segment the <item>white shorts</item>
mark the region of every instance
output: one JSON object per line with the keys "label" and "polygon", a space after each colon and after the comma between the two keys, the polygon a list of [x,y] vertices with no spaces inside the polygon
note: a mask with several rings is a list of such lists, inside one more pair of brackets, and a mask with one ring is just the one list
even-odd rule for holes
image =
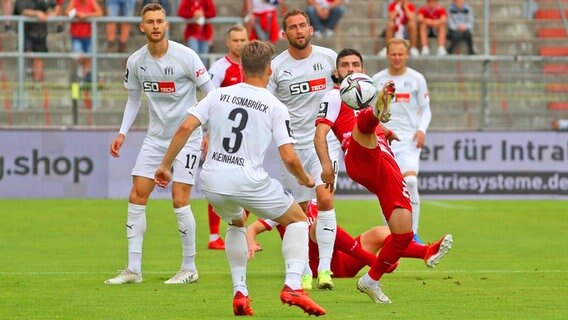
{"label": "white shorts", "polygon": [[[296,201],[300,203],[316,198],[315,193],[315,188],[309,188],[298,184],[297,180],[285,167],[281,160],[282,183],[288,192],[290,192]],[[315,185],[318,186],[324,184],[321,178],[322,167],[314,147],[309,149],[297,149],[296,151],[301,161],[306,172],[312,176],[315,181]],[[337,181],[339,159],[341,152],[340,144],[328,144],[328,152],[334,168],[335,177],[335,181]]]}
{"label": "white shorts", "polygon": [[[201,152],[201,139],[193,139],[191,137],[184,147],[177,156],[172,166],[173,168],[172,181],[191,185],[195,185],[195,181],[199,164]],[[144,177],[154,180],[154,175],[162,160],[167,150],[167,146],[160,146],[154,143],[149,143],[144,139],[133,169],[131,175]]]}
{"label": "white shorts", "polygon": [[289,193],[285,192],[281,184],[276,180],[271,178],[259,183],[255,191],[244,193],[237,195],[226,195],[204,190],[202,191],[208,201],[213,207],[216,213],[225,221],[229,223],[242,217],[243,209],[245,209],[264,219],[276,219],[282,215],[292,206],[294,199]]}
{"label": "white shorts", "polygon": [[397,163],[400,168],[402,173],[410,171],[414,171],[418,173],[419,169],[419,164],[421,148],[416,148],[416,142],[412,140],[407,141],[394,141],[391,146],[391,149],[395,155],[395,159]]}

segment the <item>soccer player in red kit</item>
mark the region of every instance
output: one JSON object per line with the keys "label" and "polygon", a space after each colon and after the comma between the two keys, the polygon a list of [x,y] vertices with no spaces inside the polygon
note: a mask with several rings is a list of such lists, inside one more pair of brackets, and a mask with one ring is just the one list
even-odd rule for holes
{"label": "soccer player in red kit", "polygon": [[[334,278],[351,278],[356,276],[363,267],[372,265],[376,259],[376,255],[382,247],[386,238],[391,234],[387,226],[374,226],[354,238],[345,230],[338,225],[331,265],[331,269]],[[312,289],[312,278],[317,277],[318,271],[319,253],[314,225],[318,214],[317,204],[311,200],[306,214],[308,219],[310,237],[309,246],[309,265],[302,276],[302,289]],[[436,242],[428,245],[414,243],[409,245],[403,254],[405,258],[423,259],[427,267],[434,268],[448,251],[441,245],[447,236]],[[255,253],[262,250],[256,239],[257,234],[276,229],[282,239],[286,228],[271,219],[259,219],[247,227],[247,238],[249,254],[249,258],[254,258]],[[393,271],[397,268],[398,263],[387,270],[386,274]]]}
{"label": "soccer player in red kit", "polygon": [[[327,154],[326,134],[332,130],[340,142],[345,153],[345,165],[348,176],[377,196],[384,216],[388,224],[391,234],[385,240],[382,248],[368,273],[358,280],[357,287],[360,291],[367,294],[376,303],[391,303],[390,299],[382,292],[379,281],[385,272],[395,264],[409,247],[416,244],[413,240],[411,208],[410,200],[404,180],[387,141],[397,139],[396,135],[380,123],[388,121],[390,116],[390,103],[395,91],[394,82],[387,82],[379,92],[376,103],[371,103],[370,107],[357,112],[342,103],[338,89],[330,91],[322,98],[319,114],[316,123],[315,145],[318,156],[322,164],[322,179],[328,188],[333,188],[335,179],[331,162]],[[338,54],[334,74],[338,84],[349,74],[356,72],[364,72],[362,58],[359,52],[353,49],[344,49]],[[439,250],[448,251],[452,244],[452,235],[447,235],[442,240]]]}

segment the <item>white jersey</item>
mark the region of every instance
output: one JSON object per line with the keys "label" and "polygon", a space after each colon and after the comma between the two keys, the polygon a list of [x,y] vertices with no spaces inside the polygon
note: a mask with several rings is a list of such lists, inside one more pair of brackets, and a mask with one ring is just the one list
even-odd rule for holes
{"label": "white jersey", "polygon": [[240,83],[235,85],[213,90],[191,110],[190,114],[196,116],[203,125],[208,124],[209,130],[209,144],[207,156],[201,172],[202,189],[219,194],[236,195],[248,192],[247,187],[259,184],[248,184],[247,181],[261,182],[265,180],[270,180],[268,173],[262,168],[266,151],[272,139],[276,146],[295,142],[290,129],[290,121],[286,107],[265,88],[260,88],[244,83]]}
{"label": "white jersey", "polygon": [[273,11],[277,9],[277,5],[272,4],[268,2],[265,0],[252,0],[251,3],[251,9],[253,13],[257,13],[258,14]]}
{"label": "white jersey", "polygon": [[[383,70],[373,76],[372,79],[378,88],[382,88],[385,83],[389,80],[395,81],[396,91],[391,107],[392,116],[390,121],[385,124],[390,130],[393,130],[402,141],[413,139],[414,135],[420,128],[422,117],[422,113],[425,108],[429,108],[429,95],[426,81],[423,75],[414,69],[407,67],[407,71],[403,75],[397,76],[393,76],[389,74],[388,69]],[[421,128],[424,130],[428,129],[426,124],[426,128]]]}
{"label": "white jersey", "polygon": [[139,49],[128,58],[124,82],[126,89],[143,90],[148,100],[149,112],[149,124],[147,138],[162,145],[168,144],[179,126],[187,115],[187,109],[196,104],[196,87],[211,79],[201,60],[195,52],[189,48],[173,41],[168,41],[169,45],[166,54],[158,59],[152,57],[146,45]]}
{"label": "white jersey", "polygon": [[[315,120],[318,113],[320,101],[323,95],[334,87],[334,83],[331,77],[334,69],[337,55],[333,50],[318,46],[312,46],[312,52],[310,56],[301,60],[293,59],[287,50],[273,59],[271,65],[273,72],[267,88],[287,107],[290,114],[293,132],[298,142],[296,146],[297,149],[313,148],[313,140],[315,133]],[[329,137],[334,138],[332,133]]]}

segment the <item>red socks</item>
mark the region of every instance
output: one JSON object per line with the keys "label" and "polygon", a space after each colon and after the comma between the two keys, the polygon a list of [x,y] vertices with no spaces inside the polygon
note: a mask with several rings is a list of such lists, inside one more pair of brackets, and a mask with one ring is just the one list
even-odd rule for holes
{"label": "red socks", "polygon": [[413,240],[413,231],[405,234],[392,234],[386,238],[377,258],[368,273],[372,279],[378,281],[386,271],[388,269],[399,260],[405,250]]}
{"label": "red socks", "polygon": [[360,111],[357,117],[357,127],[360,132],[365,134],[374,133],[376,129],[380,122],[373,114],[372,106],[367,108]]}
{"label": "red socks", "polygon": [[210,234],[219,234],[220,228],[220,217],[214,212],[213,208],[209,203],[208,206],[208,212],[209,226],[209,230]]}
{"label": "red socks", "polygon": [[362,248],[361,244],[345,231],[345,230],[338,226],[337,231],[335,243],[335,248],[365,263],[366,265],[371,266],[376,259],[376,255],[369,252]]}

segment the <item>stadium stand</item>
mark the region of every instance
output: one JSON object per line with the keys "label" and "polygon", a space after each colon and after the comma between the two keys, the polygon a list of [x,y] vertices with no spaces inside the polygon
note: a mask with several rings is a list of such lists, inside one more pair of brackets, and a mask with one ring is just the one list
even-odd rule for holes
{"label": "stadium stand", "polygon": [[[568,117],[568,46],[562,47],[567,35],[556,0],[524,0],[520,1],[500,0],[467,0],[475,12],[474,42],[477,56],[453,55],[442,57],[419,57],[411,60],[410,66],[421,71],[428,79],[434,117],[430,128],[440,130],[514,130],[531,129],[544,130],[549,128],[551,120]],[[17,33],[0,33],[0,127],[8,128],[29,127],[119,127],[125,100],[122,83],[123,69],[128,53],[105,53],[104,17],[97,24],[97,37],[96,86],[81,84],[79,99],[72,99],[71,86],[77,62],[70,55],[69,32],[55,33],[56,21],[50,21],[50,34],[48,38],[49,56],[45,58],[46,82],[35,85],[27,73],[26,63],[19,67],[19,62],[24,60],[18,54]],[[360,0],[344,1],[346,12],[339,24],[334,38],[313,39],[313,43],[339,50],[345,47],[352,47],[364,53],[366,69],[372,74],[386,66],[386,61],[375,54],[384,44],[380,36],[386,23],[386,1]],[[214,24],[215,34],[210,61],[224,55],[224,31],[231,24],[240,19],[242,2],[234,0],[216,0],[218,18],[227,20]],[[184,22],[171,18],[170,39],[182,42]],[[145,43],[144,36],[133,27],[128,48],[131,53]],[[134,126],[145,127],[147,123],[147,111],[143,108]],[[305,8],[305,0],[286,0],[287,7]],[[287,44],[282,40],[276,43],[277,52],[283,51]],[[73,105],[77,105],[78,115],[75,123],[73,113]],[[447,7],[451,0],[440,0],[441,4]],[[24,77],[21,90],[19,79],[21,72]],[[567,10],[568,0],[560,0]]]}

